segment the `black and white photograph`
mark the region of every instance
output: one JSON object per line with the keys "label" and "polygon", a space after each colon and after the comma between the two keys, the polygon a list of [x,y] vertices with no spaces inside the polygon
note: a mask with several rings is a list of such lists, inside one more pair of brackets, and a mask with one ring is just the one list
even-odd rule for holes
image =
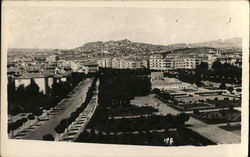
{"label": "black and white photograph", "polygon": [[[6,53],[1,56],[5,63],[1,68],[5,69],[1,79],[2,94],[6,93],[5,105],[5,119],[0,120],[7,126],[1,132],[7,135],[5,141],[18,142],[22,141],[46,143],[52,146],[60,143],[67,144],[75,144],[79,147],[83,144],[100,144],[106,146],[122,146],[145,148],[180,149],[190,146],[194,149],[223,146],[242,147],[241,153],[245,153],[248,134],[245,133],[248,119],[248,87],[248,48],[244,49],[244,45],[248,45],[248,8],[243,5],[249,3],[239,3],[235,5],[225,2],[221,5],[204,5],[183,5],[179,2],[177,6],[165,7],[163,2],[154,6],[146,5],[151,3],[140,3],[137,7],[125,2],[125,7],[119,4],[106,2],[102,5],[77,5],[73,1],[71,6],[57,2],[46,5],[42,3],[18,3],[12,2],[5,5],[4,19],[6,23],[4,29]],[[226,156],[231,154],[224,152]]]}

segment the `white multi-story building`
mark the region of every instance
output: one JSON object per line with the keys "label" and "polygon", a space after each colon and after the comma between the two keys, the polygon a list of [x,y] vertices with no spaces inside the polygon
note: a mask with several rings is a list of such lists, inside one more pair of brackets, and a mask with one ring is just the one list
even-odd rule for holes
{"label": "white multi-story building", "polygon": [[172,63],[172,67],[170,68],[175,69],[194,69],[196,66],[196,60],[195,56],[189,56],[185,55],[187,56],[176,56],[171,59]]}
{"label": "white multi-story building", "polygon": [[100,67],[104,67],[111,68],[112,66],[112,59],[110,58],[101,58],[103,59],[99,59],[97,62],[99,66]]}
{"label": "white multi-story building", "polygon": [[100,68],[101,67],[111,68],[118,69],[139,69],[145,67],[147,67],[147,61],[145,60],[132,59],[115,58],[102,58],[104,59],[99,59],[97,62]]}
{"label": "white multi-story building", "polygon": [[150,56],[150,69],[152,69],[164,71],[172,70],[177,69],[194,69],[196,66],[196,61],[194,56],[178,56],[170,55],[164,58],[162,55],[152,55],[154,56]]}
{"label": "white multi-story building", "polygon": [[99,68],[98,64],[94,63],[85,63],[82,68],[83,72],[86,74],[90,73],[94,73],[98,71],[99,69]]}
{"label": "white multi-story building", "polygon": [[167,71],[171,69],[172,63],[170,58],[163,58],[163,56],[158,54],[156,55],[154,55],[150,56],[149,65],[150,69],[160,70],[163,71]]}

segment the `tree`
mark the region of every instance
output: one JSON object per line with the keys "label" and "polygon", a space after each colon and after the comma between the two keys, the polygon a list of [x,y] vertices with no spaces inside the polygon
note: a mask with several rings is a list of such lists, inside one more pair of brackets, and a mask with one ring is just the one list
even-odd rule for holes
{"label": "tree", "polygon": [[40,120],[39,117],[40,116],[42,115],[42,111],[39,109],[37,109],[33,111],[33,115],[35,115],[37,117],[38,121]]}
{"label": "tree", "polygon": [[[35,116],[31,114],[30,114],[27,116],[28,120],[34,120],[35,118]],[[30,124],[30,121],[29,122]]]}
{"label": "tree", "polygon": [[197,86],[198,87],[202,87],[202,85],[201,81],[197,79],[195,83]]}
{"label": "tree", "polygon": [[176,116],[177,122],[177,126],[182,125],[186,124],[184,123],[188,121],[190,117],[188,117],[190,116],[184,113],[181,113]]}
{"label": "tree", "polygon": [[48,141],[54,141],[54,139],[53,135],[49,134],[47,134],[43,136],[43,140]]}
{"label": "tree", "polygon": [[219,88],[222,89],[226,89],[226,86],[224,82],[220,84]]}
{"label": "tree", "polygon": [[14,108],[14,104],[16,100],[15,101],[16,90],[14,81],[10,80],[9,82],[8,80],[8,86],[7,90],[8,94],[8,112],[11,116],[12,114],[12,112]]}
{"label": "tree", "polygon": [[35,79],[31,79],[31,83],[25,88],[26,91],[28,96],[32,97],[33,96],[37,96],[39,92],[39,87],[34,80]]}
{"label": "tree", "polygon": [[100,132],[97,134],[97,142],[102,142],[103,138],[103,136],[102,131],[98,131]]}
{"label": "tree", "polygon": [[215,63],[214,61],[212,66],[213,70],[216,70],[220,69],[221,66],[221,62],[219,61],[215,61]]}
{"label": "tree", "polygon": [[59,134],[59,141],[60,139],[60,134],[64,132],[64,130],[60,124],[55,127],[55,131]]}
{"label": "tree", "polygon": [[238,92],[240,92],[243,91],[239,88],[235,90]]}
{"label": "tree", "polygon": [[199,114],[199,109],[194,109],[193,113],[195,114]]}
{"label": "tree", "polygon": [[228,87],[227,89],[230,93],[235,89],[233,87]]}
{"label": "tree", "polygon": [[169,127],[170,126],[166,125],[164,131],[167,136],[169,133]]}

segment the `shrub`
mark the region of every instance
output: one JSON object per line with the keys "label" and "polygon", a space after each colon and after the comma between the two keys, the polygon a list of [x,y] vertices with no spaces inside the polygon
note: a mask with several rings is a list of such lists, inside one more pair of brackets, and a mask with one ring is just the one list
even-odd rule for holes
{"label": "shrub", "polygon": [[195,114],[199,114],[199,109],[194,109],[193,113]]}
{"label": "shrub", "polygon": [[229,106],[229,110],[232,111],[234,110],[234,107],[233,106]]}
{"label": "shrub", "polygon": [[221,89],[226,89],[227,88],[225,84],[226,83],[220,83],[222,84],[218,87]]}
{"label": "shrub", "polygon": [[230,92],[231,92],[235,89],[233,87],[229,87],[226,89]]}
{"label": "shrub", "polygon": [[243,91],[239,88],[235,90],[238,92],[240,92]]}
{"label": "shrub", "polygon": [[26,117],[30,120],[34,120],[35,118],[36,117],[32,114],[30,114]]}

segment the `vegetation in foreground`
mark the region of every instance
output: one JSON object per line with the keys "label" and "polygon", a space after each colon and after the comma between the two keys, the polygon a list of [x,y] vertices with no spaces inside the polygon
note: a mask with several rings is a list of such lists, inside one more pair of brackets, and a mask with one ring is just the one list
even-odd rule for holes
{"label": "vegetation in foreground", "polygon": [[[140,116],[136,113],[132,114],[134,109],[131,107],[130,100],[137,96],[143,96],[148,95],[151,91],[151,84],[146,72],[142,70],[138,71],[120,70],[106,70],[100,71],[99,99],[99,105],[95,114],[92,118],[85,131],[81,133],[77,141],[80,142],[103,143],[124,144],[154,145],[164,146],[173,145],[177,146],[184,145],[201,145],[216,144],[189,129],[186,128],[185,122],[189,120],[189,116],[183,113],[176,115],[169,114],[165,116],[155,115],[153,111],[143,107],[139,110],[145,110],[146,115]],[[122,112],[123,107],[127,114],[122,114],[123,118],[118,118],[116,117],[122,113],[117,114],[118,107]],[[174,141],[173,143],[169,143],[163,140],[166,139],[170,139]],[[129,115],[130,116],[135,115],[136,117],[125,118]],[[126,111],[130,108],[131,112]]]}

